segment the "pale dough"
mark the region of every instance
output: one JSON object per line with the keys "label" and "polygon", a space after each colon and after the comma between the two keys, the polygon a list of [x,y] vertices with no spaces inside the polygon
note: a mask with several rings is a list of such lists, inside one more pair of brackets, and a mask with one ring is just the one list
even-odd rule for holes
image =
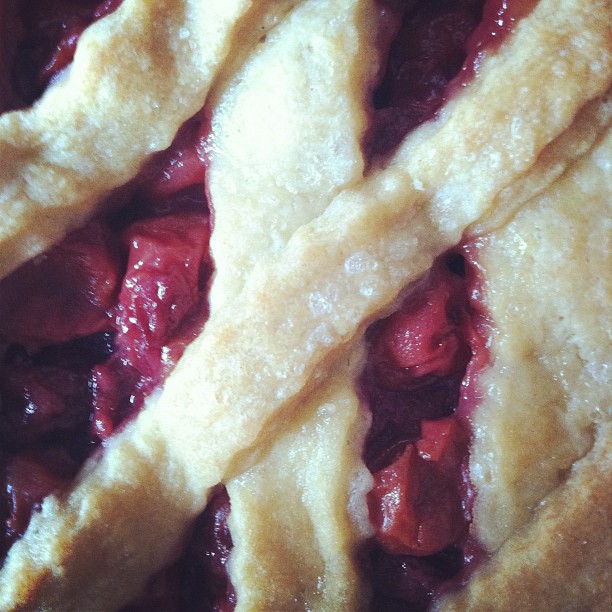
{"label": "pale dough", "polygon": [[[308,550],[312,564],[302,573],[289,573],[277,583],[281,597],[307,602],[305,576],[315,576],[326,586],[311,601],[356,601],[360,594],[338,581],[354,581],[353,545],[368,532],[358,502],[367,487],[355,449],[364,433],[346,383],[365,327],[394,306],[403,288],[429,268],[434,258],[466,235],[482,235],[482,265],[487,273],[487,302],[497,330],[492,346],[493,366],[482,378],[486,400],[474,416],[473,477],[481,491],[473,527],[493,556],[448,606],[507,609],[513,603],[543,610],[605,603],[609,533],[609,391],[603,383],[611,348],[594,326],[609,326],[609,252],[603,249],[610,217],[610,105],[605,98],[611,78],[609,1],[542,0],[498,52],[485,59],[476,79],[444,107],[438,118],[410,134],[388,165],[364,175],[353,132],[335,140],[343,167],[318,178],[310,159],[296,178],[286,168],[270,191],[271,218],[280,220],[259,260],[245,244],[229,255],[205,331],[192,343],[161,392],[88,468],[66,499],[48,498],[22,540],[14,545],[0,574],[0,608],[109,609],[130,601],[152,573],[176,556],[185,529],[206,504],[209,489],[224,481],[239,499],[264,471],[298,438],[314,453],[329,453],[327,425],[334,422],[351,449],[336,455],[340,519],[318,525],[311,511],[328,482],[314,492],[312,469],[296,470],[281,461],[287,479],[304,497],[297,516],[303,539],[295,550]],[[211,82],[210,101],[221,101],[216,119],[237,175],[215,178],[212,184],[227,189],[246,179],[245,207],[256,203],[269,159],[275,177],[285,161],[272,145],[287,145],[274,133],[258,156],[243,159],[222,119],[236,111],[233,94],[259,95],[239,79],[266,74],[258,26],[286,57],[300,48],[298,16],[309,19],[335,7],[333,1],[271,2],[251,6],[246,2],[126,2],[123,8],[91,29],[67,79],[30,110],[0,116],[0,154],[11,162],[0,169],[2,268],[4,274],[90,214],[100,196],[133,176],[149,152],[165,147],[182,121],[196,111]],[[123,145],[124,129],[107,110],[95,88],[77,85],[96,56],[114,53],[118,44],[139,49],[137,64],[162,75],[145,81],[155,92],[131,84],[129,61],[97,79],[126,93],[119,99],[139,116],[151,116],[134,128],[134,145]],[[334,52],[351,55],[371,43],[360,20],[368,18],[367,3],[354,0],[346,10],[345,38],[328,20],[319,29]],[[363,120],[348,92],[364,90],[372,65],[364,64],[339,89],[339,105],[352,109],[345,118],[358,131]],[[146,27],[164,22],[172,34],[163,46],[147,44]],[[231,570],[249,572],[249,558],[238,544]],[[239,587],[265,601],[257,576]],[[329,538],[341,537],[343,556],[330,555]],[[286,201],[296,202],[297,222],[284,217]],[[91,104],[69,100],[79,91],[90,91]],[[73,130],[80,122],[91,130],[83,143]],[[322,97],[305,100],[327,113]],[[295,29],[295,41],[287,41],[283,27]],[[291,105],[277,118],[292,121]],[[250,236],[260,243],[262,230],[255,226]],[[515,375],[526,381],[524,388],[512,383]],[[59,102],[66,102],[66,113],[56,113]],[[241,266],[254,267],[247,279]],[[179,68],[186,53],[187,73]]]}

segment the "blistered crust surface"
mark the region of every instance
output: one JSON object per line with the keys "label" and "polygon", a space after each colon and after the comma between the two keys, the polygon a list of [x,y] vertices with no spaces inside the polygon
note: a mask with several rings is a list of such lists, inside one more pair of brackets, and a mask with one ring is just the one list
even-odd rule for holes
{"label": "blistered crust surface", "polygon": [[456,594],[444,599],[440,607],[445,610],[510,611],[520,609],[535,609],[549,612],[579,610],[606,611],[612,604],[610,586],[612,579],[611,559],[612,535],[610,527],[612,516],[610,493],[612,486],[612,434],[609,421],[605,426],[597,426],[594,434],[595,444],[591,451],[573,466],[566,483],[554,490],[539,506],[532,523],[521,528],[507,540],[496,555],[471,578],[468,587]]}
{"label": "blistered crust surface", "polygon": [[367,592],[357,561],[358,546],[370,533],[365,503],[365,494],[371,486],[371,476],[361,461],[361,449],[368,421],[364,416],[354,389],[355,374],[363,362],[355,358],[348,366],[332,371],[332,380],[301,405],[299,413],[288,426],[279,432],[269,450],[253,467],[228,482],[227,489],[232,503],[229,521],[234,547],[230,557],[230,574],[238,599],[238,610],[321,610],[358,609]]}
{"label": "blistered crust surface", "polygon": [[569,468],[593,446],[594,424],[608,422],[612,415],[609,395],[612,321],[609,305],[612,295],[610,232],[612,221],[610,170],[612,163],[612,136],[611,132],[547,190],[524,207],[510,223],[480,240],[478,261],[483,268],[485,303],[495,325],[491,349],[492,366],[482,375],[483,397],[473,419],[476,434],[472,449],[472,480],[479,491],[475,512],[479,540],[490,550],[495,550],[528,519],[544,497],[562,483]]}
{"label": "blistered crust surface", "polygon": [[31,109],[2,114],[0,121],[0,277],[5,275],[24,261],[39,253],[92,215],[101,197],[134,177],[147,156],[168,146],[179,126],[202,106],[211,81],[228,50],[235,22],[251,5],[247,0],[227,0],[223,2],[200,2],[185,0],[125,0],[117,11],[91,26],[80,39],[74,61],[65,78],[47,91],[44,97]]}
{"label": "blistered crust surface", "polygon": [[[427,269],[435,257],[460,239],[462,233],[503,228],[523,205],[545,195],[600,140],[609,120],[601,112],[587,121],[589,128],[576,139],[572,137],[584,103],[605,93],[610,81],[608,2],[542,1],[498,54],[484,61],[478,78],[450,103],[438,119],[410,135],[389,165],[342,189],[316,218],[297,229],[271,260],[258,261],[243,290],[212,316],[203,333],[188,350],[160,395],[112,445],[66,500],[48,499],[23,539],[14,546],[0,575],[1,605],[5,608],[53,607],[63,609],[105,608],[128,601],[151,573],[173,555],[186,525],[205,505],[211,486],[240,478],[274,450],[278,431],[290,431],[286,423],[292,422],[359,340],[368,323],[392,307],[403,287]],[[574,587],[572,563],[549,563],[528,549],[534,544],[546,543],[547,559],[563,558],[572,540],[567,536],[583,507],[577,500],[562,517],[564,494],[581,494],[585,507],[610,507],[601,490],[606,464],[577,462],[565,485],[536,501],[553,509],[513,521],[524,526],[509,535],[493,559],[482,567],[483,577],[494,567],[497,596],[521,589],[518,578],[528,567],[536,576],[557,571],[556,585],[571,598],[590,582],[602,585],[598,553],[581,568],[585,576]],[[491,601],[491,592],[478,575],[461,596],[481,607]],[[528,581],[521,596],[536,607],[549,592],[544,588],[530,590]],[[577,456],[591,448],[578,435]],[[97,542],[95,559],[91,556],[92,542]],[[507,83],[519,85],[520,97]],[[119,524],[115,504],[122,508]],[[169,479],[168,492],[159,492]],[[553,513],[557,523],[545,520]]]}
{"label": "blistered crust surface", "polygon": [[[212,314],[239,293],[251,271],[281,250],[297,228],[319,215],[337,192],[350,183],[361,179],[364,165],[359,141],[366,125],[364,99],[379,65],[373,41],[376,24],[370,6],[360,0],[319,0],[302,5],[271,31],[213,104],[212,137],[206,149],[209,157],[207,185],[215,211],[215,228],[210,246],[216,269],[210,297]],[[229,524],[233,545],[228,569],[240,610],[281,609],[337,610],[358,608],[366,593],[358,569],[357,548],[370,531],[364,497],[372,482],[360,454],[369,419],[360,407],[355,381],[362,364],[362,350],[349,351],[345,365],[336,369],[299,408],[294,419],[275,423],[273,441],[259,449],[249,468],[226,483],[231,505]],[[311,308],[325,313],[327,301],[313,298]]]}
{"label": "blistered crust surface", "polygon": [[[478,261],[483,270],[485,303],[494,323],[490,367],[481,375],[482,400],[472,418],[475,435],[471,451],[471,479],[478,493],[474,511],[473,531],[493,559],[479,568],[464,591],[440,604],[443,609],[510,610],[535,607],[539,610],[609,609],[611,598],[612,447],[609,366],[612,355],[610,310],[612,255],[610,247],[612,134],[608,128],[585,154],[546,191],[526,204],[508,224],[478,240]],[[609,101],[603,100],[588,110],[591,120],[587,125],[579,117],[572,129],[574,138],[592,140],[586,129],[610,113]]]}
{"label": "blistered crust surface", "polygon": [[376,26],[374,10],[362,1],[339,2],[317,0],[303,4],[261,40],[254,53],[213,103],[212,136],[207,144],[209,159],[207,183],[215,211],[215,230],[211,238],[211,248],[217,271],[210,295],[211,308],[216,310],[230,297],[238,293],[255,265],[281,250],[297,228],[321,214],[334,196],[348,185],[361,179],[364,165],[360,142],[366,123],[365,101],[378,66],[374,37]]}

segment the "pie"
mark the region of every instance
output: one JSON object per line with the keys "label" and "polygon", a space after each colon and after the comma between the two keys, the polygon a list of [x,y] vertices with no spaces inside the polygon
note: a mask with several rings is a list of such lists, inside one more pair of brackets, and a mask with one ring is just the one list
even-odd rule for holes
{"label": "pie", "polygon": [[611,575],[610,269],[611,139],[611,9],[609,0],[158,0],[19,2],[0,3],[0,417],[4,536],[0,574],[0,609],[422,610],[608,610],[612,604]]}

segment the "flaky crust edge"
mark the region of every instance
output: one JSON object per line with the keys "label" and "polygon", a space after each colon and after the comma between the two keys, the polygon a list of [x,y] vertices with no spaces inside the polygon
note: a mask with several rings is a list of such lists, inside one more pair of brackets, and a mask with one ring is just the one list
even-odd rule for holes
{"label": "flaky crust edge", "polygon": [[[579,533],[583,533],[592,541],[598,539],[596,535],[602,536],[601,527],[602,523],[600,514],[597,515],[596,519],[593,523],[595,531],[588,531],[590,527],[584,525],[585,514],[584,509],[588,507],[586,504],[582,506],[577,499],[570,505],[571,499],[566,499],[563,494],[566,489],[564,486],[564,489],[554,494],[544,506],[539,515],[544,517],[555,516],[555,512],[560,508],[564,508],[564,512],[568,515],[566,520],[557,520],[556,524],[564,527],[562,529],[568,533],[575,527]],[[603,473],[597,461],[590,462],[586,459],[576,464],[574,472],[572,476],[568,481],[568,495],[575,494],[578,487],[584,492],[580,495],[586,495],[586,501],[590,502],[607,501],[607,505],[604,503],[601,507],[609,507],[609,498],[604,497],[602,489],[604,485],[607,487],[609,483],[609,478],[607,479],[602,476]],[[521,544],[521,539],[515,546],[512,540],[504,549],[513,554],[522,555],[526,560],[526,564],[516,566],[522,568],[508,574],[508,579],[502,585],[502,582],[485,582],[491,579],[488,568],[495,566],[496,561],[495,559],[487,564],[487,571],[482,573],[485,575],[482,587],[475,586],[476,592],[480,593],[480,598],[478,602],[479,609],[487,609],[483,605],[483,601],[491,601],[491,593],[487,587],[500,589],[500,592],[506,589],[509,595],[507,599],[508,602],[514,601],[514,606],[518,605],[512,597],[517,587],[517,581],[524,571],[526,567],[533,570],[533,561],[530,561],[529,555],[525,551],[526,543]],[[564,568],[569,574],[565,576],[560,575],[560,579],[552,582],[552,589],[561,586],[566,589],[568,576],[572,576],[575,566],[573,563],[560,563],[554,567],[560,568]],[[568,550],[567,546],[571,541],[578,542],[569,537],[562,537],[563,543],[560,547],[556,548],[553,545],[548,547],[554,559],[555,549],[562,553]],[[142,453],[143,460],[147,470],[151,467],[149,463],[151,456],[148,451],[143,450]],[[534,587],[534,593],[538,593],[538,596],[552,597],[551,593],[549,589],[538,589]],[[189,516],[194,511],[190,504],[187,504],[185,511],[185,516]],[[528,598],[523,601],[533,604],[535,600],[529,594],[523,596]],[[608,516],[608,524],[604,527],[603,534],[609,536],[609,513]],[[153,482],[157,479],[157,475],[144,473],[145,477],[153,477]],[[598,580],[606,576],[609,578],[609,573],[604,576],[599,576]],[[116,444],[119,446],[123,443],[120,439]],[[502,605],[503,599],[498,599],[499,605]],[[459,606],[462,600],[458,599],[456,605]],[[497,607],[493,607],[489,609],[504,609]],[[498,572],[496,576],[501,576],[502,572]],[[577,584],[586,584],[583,580]],[[98,560],[91,560],[90,565]],[[466,603],[462,605],[468,606],[473,604]],[[606,438],[609,445],[609,435]],[[55,576],[61,579],[61,574]],[[164,451],[160,449],[162,456]],[[111,583],[107,587],[112,588]],[[530,583],[522,582],[523,585]],[[172,511],[177,512],[173,507]],[[468,590],[472,589],[471,584]],[[126,436],[130,433],[126,431]],[[475,580],[480,580],[477,576]]]}

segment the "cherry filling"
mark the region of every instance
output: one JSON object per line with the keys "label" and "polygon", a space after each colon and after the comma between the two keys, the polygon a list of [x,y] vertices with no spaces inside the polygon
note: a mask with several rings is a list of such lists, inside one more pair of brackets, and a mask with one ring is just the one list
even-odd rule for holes
{"label": "cherry filling", "polygon": [[0,5],[0,112],[26,107],[32,104],[72,61],[79,37],[87,26],[115,10],[122,0],[4,0]]}
{"label": "cherry filling", "polygon": [[512,30],[516,22],[530,12],[536,0],[377,0],[385,15],[382,48],[387,50],[388,57],[381,81],[374,92],[371,125],[364,138],[363,145],[367,159],[389,154],[411,130],[433,117],[454,92],[465,84],[476,74],[486,53],[497,48]]}
{"label": "cherry filling", "polygon": [[374,477],[374,486],[368,497],[369,515],[376,532],[367,551],[374,588],[373,609],[425,609],[433,597],[453,578],[459,579],[473,557],[475,544],[468,539],[472,496],[467,467],[470,432],[466,417],[473,402],[475,376],[487,361],[482,314],[471,296],[478,295],[476,271],[463,257],[472,251],[464,246],[440,257],[427,275],[412,287],[398,310],[389,317],[372,325],[366,335],[369,347],[367,364],[361,378],[361,393],[372,414],[372,425],[365,442],[364,460]]}
{"label": "cherry filling", "polygon": [[197,151],[201,127],[197,118],[184,125],[169,150],[157,156],[135,182],[107,202],[112,211],[73,233],[48,252],[32,260],[0,282],[0,425],[2,494],[0,509],[6,529],[0,547],[3,554],[26,529],[31,513],[47,494],[65,489],[86,457],[141,408],[143,401],[171,370],[186,346],[198,333],[207,317],[207,285],[213,268],[209,253],[210,219],[204,192],[204,168]]}
{"label": "cherry filling", "polygon": [[[136,181],[108,201],[109,212],[0,282],[0,465],[3,481],[0,511],[6,529],[0,550],[3,556],[14,540],[23,534],[32,513],[46,495],[66,489],[85,458],[141,407],[144,399],[170,371],[186,345],[196,335],[207,317],[206,291],[212,269],[208,248],[210,219],[203,186],[204,166],[197,149],[203,129],[197,118],[184,126],[170,150],[157,156]],[[370,355],[361,380],[362,393],[373,414],[363,456],[376,481],[367,503],[376,532],[367,554],[374,587],[373,609],[422,609],[448,584],[461,581],[477,549],[468,534],[472,493],[466,471],[470,433],[465,418],[476,398],[475,374],[486,364],[484,317],[471,297],[477,282],[472,247],[464,246],[440,258],[427,276],[412,288],[398,312],[369,329]],[[363,141],[366,158],[389,154],[412,128],[433,117],[453,92],[477,72],[484,52],[500,43],[515,21],[529,11],[535,0],[378,0],[389,16],[388,67],[373,95],[372,124]],[[78,39],[86,25],[116,9],[121,0],[64,0],[24,2],[9,0],[0,4],[0,112],[29,105],[71,63]],[[193,536],[179,562],[153,579],[149,593],[131,609],[190,608],[190,602],[200,602],[202,609],[231,609],[236,599],[225,568],[232,544],[227,525],[229,500],[223,491],[214,497],[195,527]]]}
{"label": "cherry filling", "polygon": [[380,84],[374,93],[372,126],[365,138],[364,147],[369,157],[386,154],[395,148],[408,132],[433,116],[446,100],[446,91],[450,82],[459,72],[466,58],[469,37],[481,20],[484,0],[407,0],[401,1],[381,0],[381,5],[391,14],[390,27],[397,30],[390,49],[385,73]]}

